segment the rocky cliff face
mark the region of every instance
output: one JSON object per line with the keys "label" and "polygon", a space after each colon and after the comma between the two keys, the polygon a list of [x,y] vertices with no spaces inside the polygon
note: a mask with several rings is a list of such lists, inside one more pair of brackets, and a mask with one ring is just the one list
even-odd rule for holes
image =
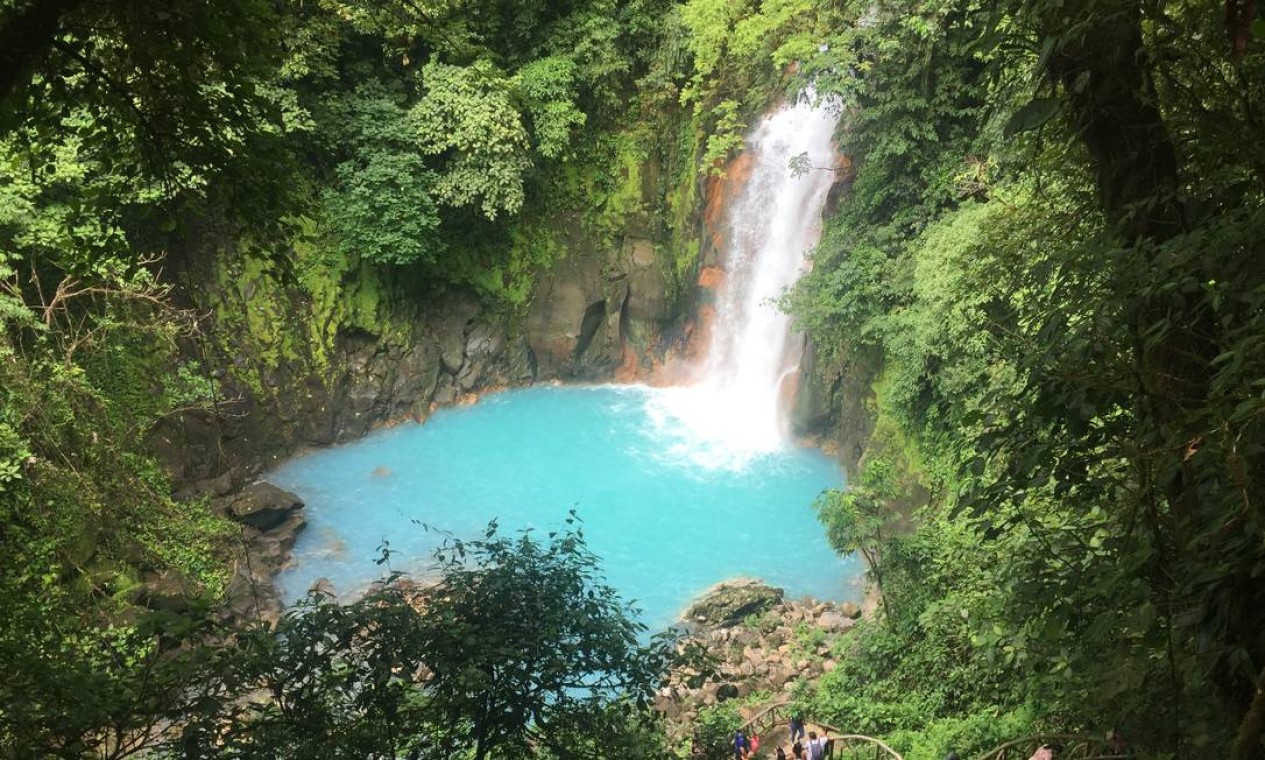
{"label": "rocky cliff face", "polygon": [[[357,439],[377,425],[400,420],[425,418],[435,407],[458,403],[488,389],[525,384],[538,378],[527,339],[512,332],[515,325],[466,298],[452,296],[398,320],[379,336],[355,329],[339,331],[328,354],[318,363],[311,346],[301,346],[298,355],[269,366],[246,346],[232,354],[232,343],[222,344],[202,355],[224,396],[213,412],[193,411],[164,421],[151,434],[152,445],[177,482],[187,490],[218,495],[247,482],[274,463],[300,449]],[[297,321],[310,315],[309,305],[292,294],[291,313]]]}
{"label": "rocky cliff face", "polygon": [[683,242],[697,235],[697,214],[686,214],[674,232],[656,212],[667,189],[656,157],[630,172],[625,211],[603,217],[601,225],[578,212],[558,212],[546,225],[561,251],[553,266],[536,274],[535,285],[524,308],[488,303],[471,294],[451,290],[425,295],[392,283],[393,272],[364,266],[317,275],[302,271],[304,261],[326,261],[316,242],[297,240],[288,255],[251,251],[232,233],[204,220],[190,222],[177,264],[184,304],[204,316],[201,336],[185,351],[214,382],[220,396],[213,412],[193,411],[166,420],[149,435],[152,446],[186,494],[221,494],[243,486],[280,460],[302,449],[352,440],[383,424],[426,417],[437,407],[469,402],[487,391],[545,381],[641,377],[661,359],[689,309],[691,294],[677,285]]}
{"label": "rocky cliff face", "polygon": [[878,374],[878,368],[857,359],[838,362],[830,366],[823,366],[812,341],[806,341],[801,366],[799,386],[791,412],[792,431],[836,456],[843,465],[849,477],[855,475],[874,431],[876,413],[873,407],[874,396],[872,386]]}
{"label": "rocky cliff face", "polygon": [[671,292],[671,282],[662,257],[656,253],[656,242],[650,238],[626,236],[613,251],[580,251],[564,260],[539,281],[526,318],[525,334],[540,377],[593,380],[611,376],[620,366],[631,365],[634,369],[649,368],[655,355],[663,353],[662,335],[679,317]]}

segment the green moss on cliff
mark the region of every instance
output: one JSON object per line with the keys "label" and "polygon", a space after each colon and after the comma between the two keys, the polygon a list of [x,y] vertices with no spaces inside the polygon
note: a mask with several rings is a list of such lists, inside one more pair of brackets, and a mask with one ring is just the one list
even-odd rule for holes
{"label": "green moss on cliff", "polygon": [[257,396],[271,395],[266,376],[285,367],[290,374],[323,377],[331,367],[340,330],[354,329],[378,336],[404,337],[408,329],[404,316],[392,314],[394,299],[381,267],[344,257],[314,219],[301,218],[291,244],[286,268],[274,255],[244,243],[238,251],[220,251],[215,260],[216,284],[209,296],[215,307],[216,326],[211,335],[224,355],[231,359],[231,372]]}

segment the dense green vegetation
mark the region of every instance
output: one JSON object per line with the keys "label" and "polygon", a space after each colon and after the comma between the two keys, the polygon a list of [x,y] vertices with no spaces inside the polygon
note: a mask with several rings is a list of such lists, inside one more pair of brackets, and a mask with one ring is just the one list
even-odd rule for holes
{"label": "dense green vegetation", "polygon": [[[237,527],[210,512],[204,498],[172,497],[174,484],[153,457],[147,436],[164,420],[225,402],[224,374],[261,403],[276,392],[273,370],[302,365],[317,378],[328,372],[332,345],[342,331],[398,332],[388,308],[453,288],[470,289],[492,306],[521,313],[538,269],[565,254],[558,218],[607,243],[637,213],[669,220],[674,247],[660,252],[683,284],[688,276],[697,175],[736,148],[745,119],[766,102],[781,61],[753,59],[725,89],[714,83],[724,74],[694,65],[708,54],[692,42],[707,18],[667,0],[559,3],[486,0],[417,3],[103,2],[7,0],[0,4],[0,583],[0,742],[3,756],[126,756],[187,705],[181,681],[223,672],[199,662],[232,654],[202,645],[238,635],[263,647],[258,632],[207,630],[241,553]],[[310,636],[352,636],[373,605],[341,613],[327,606],[287,624],[296,658]],[[317,734],[326,751],[357,757],[361,728],[349,723],[346,735]],[[251,725],[279,723],[292,739],[313,716],[261,715]],[[750,52],[777,43],[782,16],[751,32]],[[351,709],[337,700],[369,698],[324,679],[329,712]],[[724,141],[707,143],[717,99],[725,99]],[[602,719],[606,706],[559,715],[570,723]],[[648,193],[641,186],[649,163],[667,169]],[[600,752],[582,740],[561,754]],[[534,735],[531,746],[549,746],[557,737]]]}
{"label": "dense green vegetation", "polygon": [[[862,548],[879,564],[887,614],[848,646],[850,656],[807,695],[816,713],[840,725],[891,737],[918,758],[978,749],[1027,730],[1120,731],[1133,749],[1160,757],[1261,757],[1259,691],[1265,659],[1265,544],[1259,498],[1265,402],[1261,342],[1265,181],[1258,132],[1265,68],[1250,8],[1181,2],[946,2],[856,4],[871,21],[839,35],[835,70],[823,69],[820,87],[841,93],[853,111],[842,145],[857,161],[851,193],[815,255],[815,269],[790,300],[797,316],[835,360],[872,367],[878,428],[856,490],[823,500],[822,515],[839,547]],[[907,534],[883,531],[914,485],[933,494]]]}
{"label": "dense green vegetation", "polygon": [[[937,757],[1035,730],[1117,731],[1148,756],[1261,758],[1265,705],[1265,543],[1259,499],[1265,350],[1265,149],[1259,139],[1265,74],[1259,15],[1250,2],[1091,0],[882,0],[654,0],[342,2],[0,0],[0,635],[0,757],[118,757],[169,738],[169,720],[191,727],[174,751],[189,756],[446,756],[453,742],[482,755],[655,756],[656,728],[621,716],[652,681],[652,660],[574,536],[542,544],[489,537],[445,570],[452,590],[418,615],[397,585],[348,608],[320,599],[282,622],[283,636],[215,618],[240,541],[200,498],[177,500],[145,437],[161,419],[221,401],[221,382],[198,358],[210,352],[250,354],[237,379],[262,394],[264,369],[308,359],[320,373],[339,331],[390,332],[387,305],[463,288],[512,315],[525,309],[537,271],[566,255],[569,227],[608,243],[632,217],[654,217],[670,242],[659,252],[682,286],[696,265],[700,176],[721,172],[755,115],[810,81],[847,108],[839,141],[856,168],[804,283],[787,301],[828,365],[870,369],[877,428],[853,491],[823,497],[821,516],[838,547],[866,553],[883,594],[883,615],[840,644],[843,664],[800,695],[820,720],[888,737],[910,757]],[[508,713],[472,698],[522,641],[576,634],[576,648],[511,666]],[[573,699],[577,673],[619,672],[592,701]],[[489,600],[527,604],[520,629],[487,620]],[[310,303],[311,325],[288,325],[291,290]],[[197,309],[206,289],[221,293],[213,322]],[[179,599],[154,594],[156,578],[176,585]],[[406,678],[424,665],[434,676],[421,687]]]}

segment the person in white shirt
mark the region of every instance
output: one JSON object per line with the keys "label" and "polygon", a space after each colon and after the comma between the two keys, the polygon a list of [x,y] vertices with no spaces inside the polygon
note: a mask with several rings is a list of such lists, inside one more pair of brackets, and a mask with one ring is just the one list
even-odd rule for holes
{"label": "person in white shirt", "polygon": [[815,731],[809,731],[809,741],[807,745],[808,755],[808,760],[821,760],[825,756],[826,738],[818,738]]}

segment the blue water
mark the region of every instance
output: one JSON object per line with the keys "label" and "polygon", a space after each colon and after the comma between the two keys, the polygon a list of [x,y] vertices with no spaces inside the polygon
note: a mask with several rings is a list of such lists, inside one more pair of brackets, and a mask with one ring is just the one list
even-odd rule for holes
{"label": "blue water", "polygon": [[294,548],[293,564],[277,578],[285,598],[298,598],[320,577],[328,577],[340,593],[353,592],[381,576],[384,568],[376,564],[383,540],[390,542],[392,568],[424,576],[440,535],[420,529],[418,521],[465,538],[478,538],[493,517],[507,536],[527,526],[544,531],[560,527],[573,507],[578,511],[590,548],[600,557],[607,582],[643,610],[642,620],[654,629],[670,626],[690,600],[716,583],[739,576],[761,578],[795,596],[808,595],[823,599],[858,599],[856,560],[838,558],[828,545],[810,504],[823,489],[843,485],[839,465],[817,450],[795,447],[720,460],[711,441],[703,457],[692,456],[693,433],[662,412],[658,403],[667,391],[630,386],[532,388],[491,395],[474,406],[441,410],[423,425],[407,424],[377,432],[357,442],[296,457],[271,474],[267,479],[304,497],[309,524]]}

